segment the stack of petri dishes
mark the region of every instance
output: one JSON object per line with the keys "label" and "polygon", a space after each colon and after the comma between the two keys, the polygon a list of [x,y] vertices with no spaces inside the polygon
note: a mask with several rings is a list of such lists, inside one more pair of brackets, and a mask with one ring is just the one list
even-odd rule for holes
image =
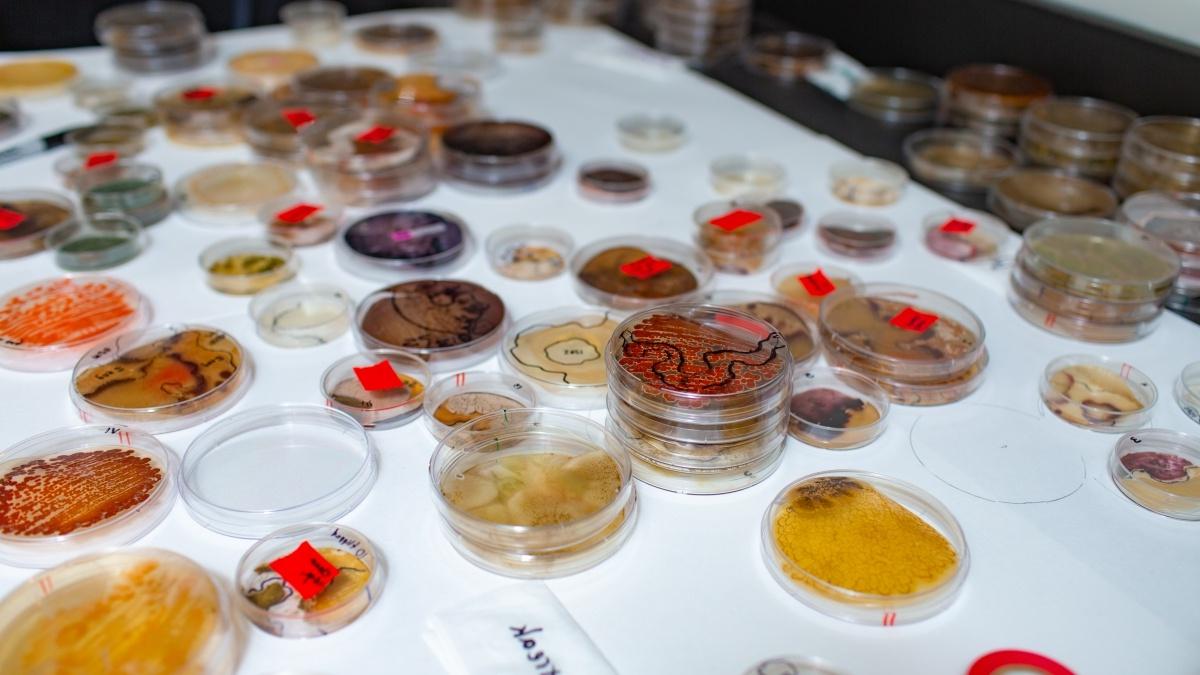
{"label": "stack of petri dishes", "polygon": [[106,10],[97,15],[95,29],[98,40],[112,49],[117,66],[126,70],[142,73],[174,72],[200,67],[215,54],[200,10],[195,4],[165,0],[155,1],[121,5]]}
{"label": "stack of petri dishes", "polygon": [[441,171],[447,180],[460,188],[493,193],[510,193],[536,189],[551,180],[561,165],[561,157],[551,132],[537,125],[518,121],[489,119],[466,122],[446,129],[442,137],[441,155]]}
{"label": "stack of petri dishes", "polygon": [[847,368],[875,380],[896,404],[922,406],[946,404],[962,399],[978,388],[988,361],[983,324],[973,312],[954,299],[933,291],[899,284],[869,283],[844,287],[826,298],[821,307],[819,329],[829,365]]}
{"label": "stack of petri dishes", "polygon": [[464,75],[413,72],[393,79],[389,78],[377,84],[373,93],[374,103],[380,107],[394,110],[421,120],[434,134],[439,134],[451,126],[465,122],[479,115],[481,108],[481,86],[475,78]]}
{"label": "stack of petri dishes", "polygon": [[341,110],[306,126],[301,133],[307,163],[321,192],[330,199],[350,206],[365,206],[387,202],[412,200],[427,194],[436,187],[436,177],[427,132],[410,118],[393,112],[376,110],[366,111]]}
{"label": "stack of petri dishes", "polygon": [[833,43],[826,38],[794,31],[768,33],[757,35],[745,44],[741,54],[743,62],[751,70],[786,81],[805,77],[808,73],[825,68],[827,58],[834,49]]}
{"label": "stack of petri dishes", "polygon": [[868,76],[855,84],[848,101],[849,108],[889,124],[921,124],[931,122],[936,115],[941,95],[942,83],[940,79],[920,72],[903,68],[872,68]]}
{"label": "stack of petri dishes", "polygon": [[1052,94],[1052,85],[1048,80],[1036,74],[1015,66],[999,64],[970,64],[953,68],[947,76],[943,117],[949,125],[973,129],[988,135],[1016,137],[1023,112],[1033,103]]}
{"label": "stack of petri dishes", "polygon": [[779,465],[787,436],[792,360],[786,341],[770,324],[746,313],[710,305],[678,304],[656,307],[631,316],[618,326],[604,351],[608,379],[608,428],[629,446],[634,463],[634,474],[642,481],[664,489],[691,494],[719,494],[743,489],[766,479]]}
{"label": "stack of petri dishes", "polygon": [[1017,164],[1017,150],[1013,145],[1002,139],[968,130],[952,129],[927,129],[910,134],[903,143],[904,159],[917,179],[938,189],[958,193],[974,193],[986,191],[993,183]]}
{"label": "stack of petri dishes", "polygon": [[1062,170],[1107,181],[1115,172],[1124,133],[1136,118],[1136,113],[1120,105],[1097,99],[1082,97],[1053,97],[1038,101],[1027,109],[1021,121],[1019,145],[1024,158],[1030,163]]}
{"label": "stack of petri dishes", "polygon": [[368,66],[323,66],[299,73],[293,78],[290,84],[277,88],[273,94],[276,98],[287,99],[294,98],[309,104],[325,104],[339,109],[369,106],[372,90],[382,82],[390,78],[388,71]]}
{"label": "stack of petri dishes", "polygon": [[1122,204],[1119,214],[1120,219],[1164,241],[1179,254],[1181,263],[1180,274],[1170,295],[1165,306],[1194,319],[1200,318],[1200,193],[1172,193],[1146,192],[1133,195]]}
{"label": "stack of petri dishes", "polygon": [[1091,342],[1126,342],[1145,336],[1153,330],[1180,271],[1179,257],[1169,246],[1152,236],[1110,220],[1091,218],[1055,218],[1039,222],[1025,232],[1023,245],[1017,256],[1011,273],[1009,298],[1016,311],[1032,323],[1060,335]]}
{"label": "stack of petri dishes", "polygon": [[1060,216],[1094,217],[1107,218],[1115,211],[1118,201],[1112,190],[1098,181],[1056,169],[1024,168],[1007,173],[998,179],[991,187],[987,197],[988,208],[1017,231],[1023,231],[1034,223],[1044,219]]}
{"label": "stack of petri dishes", "polygon": [[660,0],[656,3],[654,33],[655,45],[658,50],[700,63],[713,62],[738,49],[748,34],[751,20],[752,0]]}
{"label": "stack of petri dishes", "polygon": [[1112,185],[1123,198],[1140,191],[1153,190],[1200,192],[1200,118],[1161,116],[1153,116],[1136,119],[1125,135],[1120,157]]}

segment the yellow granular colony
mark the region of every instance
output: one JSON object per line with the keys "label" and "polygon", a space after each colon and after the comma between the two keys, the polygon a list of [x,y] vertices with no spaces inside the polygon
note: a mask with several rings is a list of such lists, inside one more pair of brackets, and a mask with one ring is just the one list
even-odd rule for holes
{"label": "yellow granular colony", "polygon": [[777,546],[785,558],[803,571],[793,569],[785,562],[784,571],[796,581],[817,588],[803,572],[834,586],[862,593],[887,596],[907,595],[937,586],[953,574],[958,564],[958,554],[945,538],[921,518],[867,484],[845,477],[821,477],[798,485],[790,491],[773,524],[773,533]]}

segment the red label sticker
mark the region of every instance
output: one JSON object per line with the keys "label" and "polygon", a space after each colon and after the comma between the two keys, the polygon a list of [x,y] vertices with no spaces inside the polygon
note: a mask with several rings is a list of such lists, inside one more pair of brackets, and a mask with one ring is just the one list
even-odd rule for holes
{"label": "red label sticker", "polygon": [[210,87],[198,87],[191,89],[185,90],[181,95],[183,99],[197,101],[210,99],[217,95],[218,90]]}
{"label": "red label sticker", "polygon": [[306,108],[288,108],[281,111],[282,116],[293,128],[298,129],[315,121],[316,117],[311,111]]}
{"label": "red label sticker", "polygon": [[1049,675],[1074,675],[1074,672],[1051,658],[1032,652],[1021,650],[1000,650],[986,654],[978,659],[969,669],[967,675],[991,675],[1002,672],[1006,672],[1015,666],[1017,670],[1031,668]]}
{"label": "red label sticker", "polygon": [[827,278],[822,269],[819,268],[811,274],[798,276],[797,279],[810,295],[816,297],[822,297],[836,290],[836,286]]}
{"label": "red label sticker", "polygon": [[281,576],[285,582],[299,593],[302,598],[306,600],[313,598],[326,588],[341,571],[330,563],[315,549],[306,540],[293,552],[269,563],[269,567]]}
{"label": "red label sticker", "polygon": [[966,234],[971,232],[975,227],[975,223],[964,219],[952,218],[944,222],[940,227],[941,232],[950,233]]}
{"label": "red label sticker", "polygon": [[926,331],[938,321],[939,317],[934,314],[921,312],[916,310],[911,307],[906,307],[894,316],[893,316],[889,323],[894,326],[902,329],[920,333]]}
{"label": "red label sticker", "polygon": [[0,208],[0,230],[9,230],[18,226],[26,220],[26,216],[19,212],[7,209]]}
{"label": "red label sticker", "polygon": [[357,141],[372,144],[379,144],[391,138],[395,132],[395,128],[383,126],[376,126],[359,134],[356,138]]}
{"label": "red label sticker", "polygon": [[672,268],[672,264],[668,261],[656,258],[651,255],[647,255],[634,261],[621,265],[619,269],[625,275],[641,280],[647,280],[665,272]]}
{"label": "red label sticker", "polygon": [[767,339],[772,332],[759,322],[748,317],[742,317],[720,314],[716,316],[716,322],[726,325],[739,328],[755,335],[760,339]]}
{"label": "red label sticker", "polygon": [[116,162],[119,156],[117,152],[113,151],[97,152],[89,154],[86,158],[83,165],[85,169],[91,169]]}
{"label": "red label sticker", "polygon": [[383,391],[395,389],[404,386],[404,382],[395,371],[391,363],[386,360],[382,360],[372,366],[352,368],[359,382],[366,391]]}
{"label": "red label sticker", "polygon": [[762,219],[762,215],[759,213],[742,209],[736,209],[725,214],[710,220],[710,224],[726,231],[731,232]]}
{"label": "red label sticker", "polygon": [[323,210],[324,206],[306,203],[299,203],[280,211],[275,214],[275,219],[287,223],[295,224],[303,221],[318,212]]}

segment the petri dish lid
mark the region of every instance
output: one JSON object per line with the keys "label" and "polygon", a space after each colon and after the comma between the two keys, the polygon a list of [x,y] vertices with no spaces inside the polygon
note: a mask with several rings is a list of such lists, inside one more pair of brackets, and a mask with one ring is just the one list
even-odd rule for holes
{"label": "petri dish lid", "polygon": [[78,555],[133,543],[155,528],[170,511],[175,501],[174,473],[178,464],[174,454],[149,434],[126,427],[82,426],[57,429],[34,436],[0,452],[0,543],[0,559],[9,564],[24,567],[50,567]]}
{"label": "petri dish lid", "polygon": [[249,313],[255,323],[259,336],[271,344],[284,347],[307,347],[328,343],[349,330],[354,307],[353,301],[345,290],[330,284],[302,282],[292,282],[265,290],[255,295],[249,306]]}
{"label": "petri dish lid", "polygon": [[294,193],[300,187],[296,173],[284,165],[267,162],[236,162],[212,165],[193,172],[179,180],[175,192],[179,195],[181,212],[190,219],[201,224],[224,225],[248,224],[255,222],[258,211],[266,204]]}
{"label": "petri dish lid", "polygon": [[1110,475],[1116,485],[1127,498],[1149,510],[1168,517],[1193,521],[1200,520],[1200,437],[1165,429],[1143,429],[1130,432],[1118,439],[1109,462]]}
{"label": "petri dish lid", "polygon": [[704,290],[712,280],[714,269],[711,259],[697,248],[670,239],[651,237],[626,236],[601,239],[579,249],[571,259],[570,265],[577,293],[587,302],[626,311],[640,309],[665,302],[685,300]]}
{"label": "petri dish lid", "polygon": [[26,189],[0,190],[0,260],[21,257],[36,253],[44,249],[46,236],[56,228],[73,221],[76,217],[73,203],[67,196],[57,192]]}
{"label": "petri dish lid", "polygon": [[1191,165],[1191,168],[1179,167],[1183,171],[1193,171],[1200,170],[1200,120],[1199,118],[1172,116],[1152,116],[1140,118],[1134,122],[1127,133],[1125,142],[1128,146],[1143,145],[1160,154],[1184,165]]}
{"label": "petri dish lid", "polygon": [[958,209],[932,212],[923,219],[926,247],[938,256],[958,261],[985,261],[993,259],[1001,252],[1011,235],[1006,224],[994,216],[974,210]]}
{"label": "petri dish lid", "polygon": [[930,110],[937,107],[942,84],[940,79],[917,71],[903,68],[874,68],[869,70],[869,75],[855,85],[851,93],[851,101],[865,107],[893,113],[920,112]]}
{"label": "petri dish lid", "polygon": [[807,366],[820,355],[819,341],[815,325],[797,309],[788,303],[786,299],[765,293],[737,290],[719,290],[703,295],[703,302],[743,312],[764,321],[775,329],[785,340],[793,359],[793,367],[799,369]]}
{"label": "petri dish lid", "polygon": [[1182,254],[1200,257],[1200,194],[1193,193],[1140,192],[1131,196],[1121,205],[1119,213],[1121,218],[1142,230],[1163,240]]}
{"label": "petri dish lid", "polygon": [[344,266],[350,271],[385,280],[395,279],[405,274],[416,275],[445,271],[468,258],[472,243],[471,233],[466,223],[455,215],[436,211],[389,209],[374,212],[350,222],[344,227],[337,238],[337,250]]}
{"label": "petri dish lid", "polygon": [[897,228],[893,221],[883,216],[857,211],[835,211],[824,215],[817,222],[816,229],[821,242],[832,251],[840,255],[856,258],[873,258],[885,256],[894,248],[897,238]]}
{"label": "petri dish lid", "polygon": [[558,407],[575,408],[598,407],[603,401],[608,386],[603,352],[620,321],[608,309],[571,306],[541,311],[524,317],[515,323],[505,337],[500,353],[503,366],[531,381],[540,389],[551,394]]}
{"label": "petri dish lid", "polygon": [[[837,367],[817,367],[806,371],[802,368],[794,369],[788,413],[794,424],[802,425],[805,435],[819,439],[834,439],[850,431],[855,435],[873,440],[880,435],[887,422],[890,405],[888,394],[872,379],[848,369]],[[854,415],[858,411],[866,412],[873,408],[876,420],[858,422]]]}
{"label": "petri dish lid", "polygon": [[433,382],[429,368],[423,360],[409,353],[392,349],[372,349],[361,351],[337,360],[326,369],[321,378],[321,389],[328,406],[347,413],[368,429],[390,428],[410,422],[422,412],[425,394]]}
{"label": "petri dish lid", "polygon": [[249,409],[218,421],[195,438],[185,452],[179,472],[179,489],[190,514],[201,525],[224,535],[246,538],[260,537],[284,525],[297,522],[337,520],[359,504],[375,483],[379,460],[378,453],[362,426],[348,414],[324,406],[308,404],[276,404]]}
{"label": "petri dish lid", "polygon": [[618,134],[622,145],[632,150],[643,152],[661,152],[675,149],[685,141],[686,127],[684,121],[673,115],[662,113],[635,113],[620,118],[617,123]]}
{"label": "petri dish lid", "polygon": [[973,97],[979,97],[999,105],[1014,107],[1025,107],[1035,100],[1052,95],[1052,85],[1048,80],[1023,68],[1002,64],[969,64],[953,68],[947,76],[946,81],[951,92],[960,92]]}
{"label": "petri dish lid", "polygon": [[574,248],[574,241],[568,231],[555,227],[515,225],[501,228],[488,236],[485,246],[489,261],[496,272],[510,279],[534,281],[547,279],[560,275],[565,269],[567,260]]}
{"label": "petri dish lid", "polygon": [[365,66],[323,66],[299,73],[294,77],[290,86],[300,98],[335,104],[347,104],[366,103],[372,89],[390,76],[387,71],[377,68]]}
{"label": "petri dish lid", "polygon": [[1052,97],[1035,102],[1026,110],[1023,129],[1034,126],[1057,135],[1088,142],[1120,142],[1125,132],[1137,117],[1135,112],[1123,106],[1103,100],[1086,97]]}

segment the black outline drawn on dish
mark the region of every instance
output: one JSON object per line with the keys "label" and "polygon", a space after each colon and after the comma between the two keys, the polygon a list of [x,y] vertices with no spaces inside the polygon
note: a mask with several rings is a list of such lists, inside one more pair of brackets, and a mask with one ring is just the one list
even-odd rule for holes
{"label": "black outline drawn on dish", "polygon": [[[423,280],[411,282],[406,282],[384,289],[391,296],[387,299],[396,317],[424,331],[422,344],[413,344],[411,340],[400,346],[411,349],[435,349],[465,347],[489,336],[503,325],[502,319],[490,331],[480,332],[476,327],[494,303],[479,299],[479,290],[495,298],[499,304],[502,318],[507,309],[498,295],[478,284],[457,280]],[[424,296],[429,306],[443,308],[458,304],[458,298],[466,296],[470,300],[464,309],[473,312],[474,316],[468,319],[460,331],[456,333],[426,325],[420,321],[410,318],[396,301],[401,295],[408,297]],[[451,302],[439,304],[435,300],[435,295],[450,295]],[[425,292],[424,287],[439,285],[440,289],[437,293]],[[448,336],[453,342],[438,340],[436,336]],[[383,338],[372,335],[374,339],[384,343]],[[395,286],[408,287],[400,290]],[[367,312],[374,308],[376,302]]]}
{"label": "black outline drawn on dish", "polygon": [[[512,347],[508,349],[509,354],[519,365],[538,370],[548,375],[561,376],[561,384],[577,386],[569,380],[570,373],[547,370],[539,365],[531,364],[521,360],[517,355],[516,351],[520,348],[521,337],[536,329],[539,333],[544,330],[563,328],[574,325],[583,330],[590,330],[595,329],[610,321],[614,321],[614,330],[619,321],[610,316],[610,312],[606,310],[601,315],[598,322],[594,325],[589,326],[582,323],[580,318],[556,324],[546,322],[534,324],[519,332],[514,337]],[[572,364],[563,364],[550,356],[549,349],[555,345],[560,344],[566,340],[563,340],[547,345],[543,352],[547,362],[566,366],[570,365],[575,366],[594,361],[603,361],[606,344],[596,345],[581,337],[575,337],[571,340],[581,340],[595,349],[595,357]],[[578,386],[599,386],[583,384]],[[550,383],[553,380],[541,380]]]}

